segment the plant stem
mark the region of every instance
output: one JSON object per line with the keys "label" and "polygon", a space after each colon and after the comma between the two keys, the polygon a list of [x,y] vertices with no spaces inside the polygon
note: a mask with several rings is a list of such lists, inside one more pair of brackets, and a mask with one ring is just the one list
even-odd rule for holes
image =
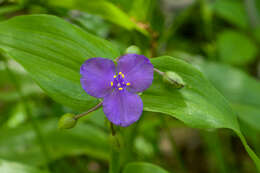
{"label": "plant stem", "polygon": [[116,149],[116,148],[112,146],[111,149],[110,158],[109,169],[109,173],[119,173],[120,171],[120,154],[119,149]]}
{"label": "plant stem", "polygon": [[168,122],[165,118],[163,119],[165,126],[166,124],[166,130],[169,140],[170,138],[171,145],[173,152],[173,156],[174,154],[176,158],[179,166],[180,170],[181,173],[187,173],[187,171],[184,165],[184,163],[179,150],[177,146],[174,138],[171,133],[171,130],[169,126]]}
{"label": "plant stem", "polygon": [[87,111],[82,113],[75,116],[74,119],[78,120],[80,118],[98,109],[102,106],[103,102],[102,101],[99,103],[98,104]]}
{"label": "plant stem", "polygon": [[[217,132],[213,132],[201,131],[202,136],[205,142],[206,146],[208,150],[209,155],[212,157],[216,164],[208,164],[211,165],[219,165],[216,167],[212,168],[212,170],[216,170],[220,173],[226,173],[231,171],[232,170],[228,170],[228,168],[226,164],[226,159],[223,154],[223,148]],[[211,171],[213,172],[215,171]]]}
{"label": "plant stem", "polygon": [[158,73],[159,75],[163,76],[164,74],[164,72],[163,72],[158,69],[154,68],[154,71]]}
{"label": "plant stem", "polygon": [[110,125],[112,136],[115,136],[116,134],[116,132],[112,123],[110,121]]}
{"label": "plant stem", "polygon": [[46,169],[49,170],[48,163],[50,159],[48,152],[47,146],[43,138],[43,136],[41,132],[39,127],[38,127],[37,123],[33,117],[31,113],[30,108],[25,97],[23,95],[20,84],[13,73],[12,72],[9,68],[8,65],[7,61],[4,56],[4,62],[7,73],[14,84],[19,96],[22,103],[25,109],[26,113],[27,116],[30,123],[31,124],[34,131],[36,135],[37,140],[41,149],[41,151],[44,157],[46,162],[45,164]]}
{"label": "plant stem", "polygon": [[118,139],[116,135],[116,132],[112,123],[110,121],[111,135],[112,133],[111,138],[111,146],[110,144],[111,148],[110,158],[109,169],[109,173],[119,173],[120,171],[120,144]]}

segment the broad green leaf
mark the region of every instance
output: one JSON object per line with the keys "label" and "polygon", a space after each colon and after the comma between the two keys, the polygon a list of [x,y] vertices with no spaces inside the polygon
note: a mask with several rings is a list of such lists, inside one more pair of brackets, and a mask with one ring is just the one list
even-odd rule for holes
{"label": "broad green leaf", "polygon": [[44,171],[30,166],[28,165],[23,164],[15,162],[5,161],[7,160],[0,159],[0,172],[3,173],[48,173],[48,171]]}
{"label": "broad green leaf", "polygon": [[242,2],[244,1],[232,0],[218,0],[214,2],[213,8],[217,15],[221,16],[222,18],[235,25],[239,27],[244,29],[248,27],[249,23],[247,14],[246,13],[245,7]]}
{"label": "broad green leaf", "polygon": [[218,35],[217,42],[217,50],[219,54],[219,58],[220,58],[222,62],[228,63],[234,65],[247,65],[253,62],[256,57],[257,52],[257,48],[253,41],[250,40],[247,36],[237,32],[231,31],[225,31]]}
{"label": "broad green leaf", "polygon": [[[5,22],[0,23],[0,47],[9,55],[21,64],[32,76],[35,81],[53,98],[57,101],[78,110],[85,110],[97,103],[97,100],[87,95],[81,87],[80,82],[79,68],[84,61],[91,57],[117,58],[119,54],[110,43],[86,33],[74,26],[56,17],[45,15],[35,15],[18,17]],[[169,87],[163,83],[162,77],[156,74],[153,84],[142,96],[144,104],[144,110],[163,113],[174,117],[182,121],[191,127],[206,129],[223,128],[228,128],[234,130],[240,137],[246,149],[259,168],[259,160],[255,154],[249,147],[240,131],[236,116],[229,106],[227,102],[223,97],[200,72],[190,65],[182,61],[169,57],[160,57],[151,60],[155,67],[162,71],[172,71],[181,76],[186,84],[185,87],[179,90]],[[82,130],[82,133],[85,135],[90,130]]]}
{"label": "broad green leaf", "polygon": [[176,73],[181,76],[183,80],[186,84],[183,89],[174,89],[164,84],[162,77],[155,73],[153,85],[141,96],[143,100],[144,104],[144,109],[147,111],[159,112],[171,115],[182,121],[191,127],[207,129],[222,128],[228,128],[232,129],[236,131],[239,130],[239,126],[236,117],[234,113],[229,106],[228,102],[224,98],[197,69],[188,64],[181,60],[166,56],[152,59],[152,62],[156,68],[164,72],[168,71],[172,71]]}
{"label": "broad green leaf", "polygon": [[172,71],[181,76],[186,84],[184,88],[178,90],[166,86],[163,82],[161,76],[155,73],[153,85],[142,95],[142,97],[144,104],[144,110],[148,111],[165,113],[182,121],[189,126],[192,127],[204,129],[225,128],[232,129],[240,138],[250,156],[254,161],[259,171],[260,169],[260,161],[259,159],[248,145],[240,130],[236,115],[230,107],[227,101],[212,85],[202,74],[199,70],[187,63],[181,60],[166,56],[152,59],[152,62],[156,68],[164,72],[168,71]]}
{"label": "broad green leaf", "polygon": [[140,162],[132,162],[134,163],[129,163],[125,168],[123,172],[124,173],[134,173],[132,172],[137,173],[168,173],[167,171],[163,169],[156,165],[150,163]]}
{"label": "broad green leaf", "polygon": [[0,49],[3,49],[7,54],[18,62],[30,73],[32,77],[40,86],[44,90],[55,100],[63,104],[79,110],[86,110],[97,103],[96,99],[87,95],[80,85],[80,73],[79,75],[80,65],[87,59],[93,57],[115,58],[119,56],[119,54],[115,48],[108,42],[89,34],[57,17],[45,15],[34,15],[30,16],[23,16],[14,18],[5,22],[0,23]]}
{"label": "broad green leaf", "polygon": [[253,78],[238,69],[235,68],[228,65],[206,62],[201,62],[199,65],[200,70],[202,71],[218,90],[230,101],[233,108],[238,114],[240,119],[242,120],[258,131],[260,131],[259,122],[260,124],[260,81]]}
{"label": "broad green leaf", "polygon": [[[97,159],[108,160],[109,156],[108,134],[99,128],[94,125],[86,124],[79,122],[76,128],[69,130],[59,130],[57,127],[58,118],[52,118],[42,121],[38,124],[43,134],[43,139],[44,139],[48,149],[50,157],[53,160],[60,158],[64,156],[71,155],[85,154]],[[32,165],[40,165],[44,164],[45,160],[42,154],[38,144],[37,139],[31,125],[28,123],[16,128],[8,129],[1,128],[0,141],[0,158],[26,163]],[[97,115],[96,111],[93,116]]]}

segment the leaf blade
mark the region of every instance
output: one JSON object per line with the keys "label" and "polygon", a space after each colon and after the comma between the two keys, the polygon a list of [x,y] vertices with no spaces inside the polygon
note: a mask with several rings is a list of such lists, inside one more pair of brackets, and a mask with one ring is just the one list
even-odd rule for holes
{"label": "leaf blade", "polygon": [[30,73],[32,77],[41,87],[45,91],[55,100],[63,104],[71,107],[75,109],[81,110],[89,108],[97,103],[96,99],[86,94],[81,87],[79,69],[81,64],[87,59],[93,57],[99,57],[114,58],[120,55],[118,51],[108,42],[85,32],[78,28],[56,17],[47,15],[32,15],[28,16],[24,16],[16,17],[0,24],[0,47],[10,56],[20,63]]}
{"label": "leaf blade", "polygon": [[[179,90],[170,88],[166,86],[161,79],[156,73],[153,85],[145,92],[142,96],[144,103],[144,109],[148,111],[162,112],[163,113],[169,114],[182,121],[192,127],[207,129],[218,128],[229,128],[235,130],[240,129],[235,115],[232,111],[227,102],[224,98],[197,69],[188,64],[183,61],[170,57],[165,56],[163,57],[159,57],[151,60],[155,67],[164,72],[167,71],[173,71],[182,77],[187,84],[184,88]],[[155,100],[161,100],[159,102]]]}

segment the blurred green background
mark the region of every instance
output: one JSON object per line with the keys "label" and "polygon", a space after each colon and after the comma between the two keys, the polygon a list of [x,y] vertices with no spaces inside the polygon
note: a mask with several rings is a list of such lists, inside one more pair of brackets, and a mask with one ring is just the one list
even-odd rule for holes
{"label": "blurred green background", "polygon": [[[37,14],[49,14],[58,16],[79,27],[86,31],[110,41],[123,52],[131,45],[137,45],[146,57],[154,57],[162,55],[168,55],[182,59],[197,67],[230,102],[233,109],[237,112],[241,128],[253,150],[260,156],[260,25],[260,0],[254,0],[95,0],[0,0],[0,22],[18,15]],[[57,173],[106,173],[108,169],[108,162],[110,149],[109,142],[110,131],[107,125],[107,121],[101,109],[80,120],[76,127],[71,130],[57,130],[58,119],[65,113],[74,111],[55,102],[46,95],[30,77],[20,65],[0,51],[0,173],[39,173],[48,172],[41,168],[49,167],[50,172]],[[144,112],[142,117],[138,122],[127,128],[117,128],[124,140],[125,152],[121,161],[125,165],[133,161],[149,162],[159,166],[172,173],[251,173],[256,172],[255,166],[244,149],[242,144],[237,136],[229,130],[223,129],[216,131],[204,131],[188,127],[177,120],[149,112]],[[130,165],[123,171],[126,173],[131,172],[142,173],[137,163]]]}

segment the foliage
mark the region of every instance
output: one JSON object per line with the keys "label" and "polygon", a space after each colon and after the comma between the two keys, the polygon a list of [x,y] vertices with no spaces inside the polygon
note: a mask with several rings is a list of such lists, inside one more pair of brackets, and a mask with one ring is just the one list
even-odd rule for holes
{"label": "foliage", "polygon": [[[242,0],[220,0],[215,2],[208,0],[187,1],[153,0],[43,0],[0,0],[0,114],[1,133],[0,138],[0,171],[5,173],[14,172],[42,173],[46,172],[101,172],[122,173],[135,172],[139,173],[154,172],[162,173],[171,172],[253,172],[260,171],[259,127],[260,119],[259,46],[260,8]],[[143,54],[149,58],[156,69],[152,86],[140,95],[143,101],[143,116],[138,122],[126,128],[111,126],[100,108],[80,119],[73,129],[65,130],[58,129],[58,122],[63,114],[68,115],[70,119],[61,118],[59,122],[72,121],[75,114],[90,110],[101,101],[90,96],[83,90],[80,81],[80,67],[85,60],[94,57],[108,58],[115,61],[119,56],[131,52]],[[198,150],[194,162],[189,163],[195,153],[189,150],[186,157],[185,151],[193,147]],[[174,75],[170,82],[165,80],[169,74]],[[189,133],[177,133],[184,129]],[[189,145],[182,141],[186,141],[193,140]],[[176,83],[181,85],[176,87]]]}

